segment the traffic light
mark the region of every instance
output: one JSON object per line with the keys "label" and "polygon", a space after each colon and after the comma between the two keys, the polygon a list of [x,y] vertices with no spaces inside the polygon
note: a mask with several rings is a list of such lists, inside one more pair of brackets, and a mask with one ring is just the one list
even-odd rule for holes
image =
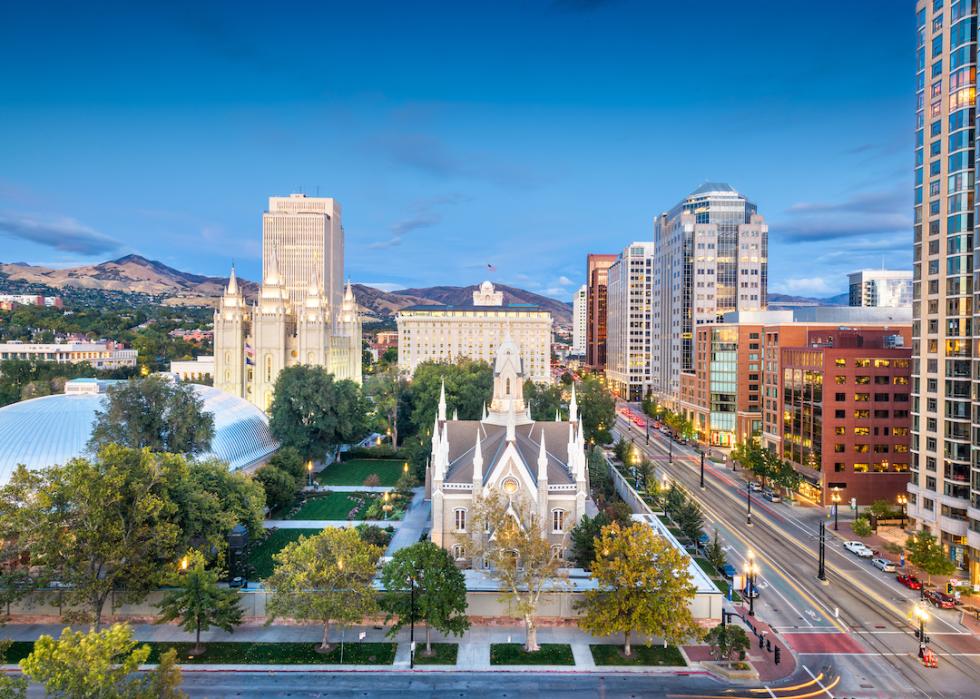
{"label": "traffic light", "polygon": [[781,651],[780,649],[777,645],[774,650],[774,662],[776,665],[780,664],[781,658]]}
{"label": "traffic light", "polygon": [[946,585],[946,594],[948,595],[952,595],[954,591],[954,587],[952,582],[947,582]]}

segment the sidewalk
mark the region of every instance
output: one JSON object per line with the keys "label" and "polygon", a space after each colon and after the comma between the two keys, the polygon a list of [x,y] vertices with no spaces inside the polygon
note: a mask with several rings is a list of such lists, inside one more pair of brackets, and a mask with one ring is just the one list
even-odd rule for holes
{"label": "sidewalk", "polygon": [[262,528],[269,529],[314,529],[355,527],[361,524],[375,525],[384,528],[390,526],[395,529],[402,527],[402,520],[265,520]]}
{"label": "sidewalk", "polygon": [[346,492],[371,492],[376,493],[391,492],[397,489],[393,486],[374,486],[352,485],[323,485],[317,484],[313,486],[304,486],[303,491],[309,493]]}
{"label": "sidewalk", "polygon": [[430,511],[430,504],[424,501],[424,488],[418,487],[415,491],[411,502],[389,544],[386,555],[391,556],[394,552],[418,542],[421,538],[423,531],[429,527]]}
{"label": "sidewalk", "polygon": [[[576,665],[517,665],[503,666],[490,664],[490,645],[497,643],[524,643],[524,627],[516,626],[475,626],[460,637],[432,633],[432,642],[458,643],[457,663],[453,666],[416,666],[416,670],[442,671],[579,672],[674,674],[681,671],[686,674],[707,673],[694,662],[684,666],[596,666],[591,653],[590,644],[622,644],[622,637],[594,637],[574,627],[539,627],[538,643],[563,643],[571,646]],[[217,665],[195,664],[183,666],[185,671],[223,670],[228,671],[310,671],[329,671],[408,670],[410,658],[409,628],[404,628],[392,640],[380,626],[355,626],[344,631],[338,628],[331,628],[330,643],[357,643],[361,633],[365,633],[364,642],[398,642],[394,665]],[[292,642],[318,643],[321,638],[322,626],[310,625],[243,625],[230,635],[217,629],[202,633],[202,643],[222,641],[263,643]],[[132,626],[135,639],[140,641],[155,642],[193,642],[195,636],[174,625],[137,624]],[[2,636],[17,641],[33,640],[42,634],[58,637],[65,625],[47,624],[15,624],[4,627]],[[420,624],[415,630],[416,654],[423,652],[425,647],[425,626]],[[634,645],[645,644],[646,638],[634,638]]]}

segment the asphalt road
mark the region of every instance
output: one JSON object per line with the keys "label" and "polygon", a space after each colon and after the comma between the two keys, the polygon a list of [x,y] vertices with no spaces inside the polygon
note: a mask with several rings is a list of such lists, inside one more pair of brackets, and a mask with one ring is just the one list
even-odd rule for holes
{"label": "asphalt road", "polygon": [[675,481],[679,482],[703,507],[709,534],[716,526],[731,563],[740,569],[750,548],[761,568],[759,597],[756,601],[756,615],[774,626],[790,646],[797,650],[801,663],[810,667],[832,666],[841,676],[841,683],[834,691],[839,696],[980,696],[980,642],[956,623],[957,613],[931,609],[927,629],[931,648],[941,656],[939,669],[925,669],[917,659],[918,643],[908,616],[919,595],[896,584],[893,574],[884,574],[842,548],[840,541],[828,533],[826,551],[827,585],[817,581],[817,529],[823,510],[772,503],[752,494],[752,527],[747,526],[744,483],[725,468],[705,460],[705,490],[699,488],[700,457],[688,448],[673,445],[673,463],[668,463],[667,436],[652,432],[647,446],[644,435],[620,417],[616,427]]}

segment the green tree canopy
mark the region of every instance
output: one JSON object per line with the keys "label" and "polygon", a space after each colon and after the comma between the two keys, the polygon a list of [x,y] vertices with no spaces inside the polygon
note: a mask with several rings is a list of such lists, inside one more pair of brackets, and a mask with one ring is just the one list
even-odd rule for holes
{"label": "green tree canopy", "polygon": [[646,525],[637,522],[625,529],[614,523],[604,528],[595,543],[597,555],[592,567],[591,576],[598,584],[597,589],[587,591],[579,606],[584,612],[578,622],[583,629],[595,635],[624,634],[624,655],[631,656],[631,634],[660,635],[666,644],[676,644],[701,634],[690,608],[696,593],[688,568],[688,557]]}
{"label": "green tree canopy", "polygon": [[203,402],[194,391],[191,385],[177,382],[165,376],[151,376],[141,379],[134,379],[109,387],[106,396],[105,407],[97,411],[89,446],[95,451],[113,442],[131,448],[147,448],[152,451],[182,454],[195,454],[208,451],[214,434],[214,415],[203,410]]}
{"label": "green tree canopy", "polygon": [[347,626],[360,621],[365,617],[376,612],[378,607],[372,582],[383,549],[363,541],[356,530],[349,528],[328,528],[311,537],[301,537],[274,555],[275,567],[273,574],[263,582],[272,593],[267,604],[267,625],[279,617],[319,622],[323,625],[321,651],[329,650],[329,629],[332,622]]}
{"label": "green tree canopy", "polygon": [[956,564],[948,556],[944,550],[942,544],[930,532],[920,531],[908,538],[906,544],[909,563],[927,575],[930,583],[932,575],[943,576],[952,575],[956,570]]}
{"label": "green tree canopy", "polygon": [[322,460],[329,449],[340,444],[353,441],[364,434],[366,405],[358,385],[348,380],[337,381],[320,366],[296,365],[282,370],[277,378],[270,413],[270,430],[283,446],[295,448],[306,459]]}
{"label": "green tree canopy", "polygon": [[292,447],[286,446],[280,448],[270,459],[268,464],[277,468],[287,473],[293,478],[295,483],[294,487],[298,490],[305,486],[308,479],[307,462],[299,451]]}
{"label": "green tree canopy", "polygon": [[262,486],[265,496],[265,504],[273,511],[280,510],[290,505],[296,499],[296,488],[295,481],[291,475],[268,463],[256,472],[254,478]]}
{"label": "green tree canopy", "polygon": [[[0,672],[0,699],[26,699],[28,685],[28,681],[26,677],[20,677],[10,674],[4,672]],[[12,642],[8,640],[0,640],[0,665],[6,664],[6,657],[9,647]]]}
{"label": "green tree canopy", "polygon": [[38,472],[20,466],[0,493],[0,522],[17,532],[18,545],[31,552],[32,563],[41,582],[58,580],[65,585],[63,601],[68,608],[83,605],[99,627],[105,604],[114,590],[114,603],[140,600],[158,584],[165,565],[172,565],[181,535],[178,506],[170,497],[173,484],[189,477],[186,461],[179,456],[110,445],[102,449],[94,461],[79,458]]}
{"label": "green tree canopy", "polygon": [[200,636],[202,630],[207,631],[212,625],[230,633],[241,623],[243,612],[239,604],[239,596],[236,590],[218,587],[219,571],[207,568],[205,557],[198,551],[192,550],[182,559],[178,568],[170,577],[169,584],[177,587],[166,595],[160,604],[160,616],[156,623],[167,623],[179,619],[181,628],[195,634],[194,655],[203,652]]}
{"label": "green tree canopy", "polygon": [[563,403],[562,386],[558,384],[542,384],[525,380],[523,393],[525,402],[531,407],[531,419],[538,421],[550,421],[554,420],[556,413],[560,411]]}
{"label": "green tree canopy", "polygon": [[138,644],[132,637],[131,629],[125,624],[116,624],[102,631],[78,632],[65,628],[57,641],[49,635],[41,635],[35,643],[33,652],[19,664],[26,675],[43,686],[48,696],[69,699],[175,699],[185,696],[179,689],[182,674],[176,664],[176,652],[172,649],[163,655],[156,670],[138,673],[139,666],[147,661],[151,651],[150,646]]}
{"label": "green tree canopy", "polygon": [[612,441],[612,430],[615,420],[615,399],[594,376],[584,376],[581,381],[576,387],[576,396],[581,420],[587,440],[593,440],[597,444],[607,444]]}
{"label": "green tree canopy", "polygon": [[732,660],[737,656],[739,660],[744,660],[751,643],[742,627],[731,624],[719,624],[710,630],[705,639],[708,643],[713,656],[717,659],[728,661]]}
{"label": "green tree canopy", "polygon": [[595,558],[595,543],[604,527],[610,523],[609,517],[604,512],[599,512],[593,517],[584,514],[570,532],[570,546],[569,559],[577,566],[589,570]]}
{"label": "green tree canopy", "polygon": [[484,405],[492,399],[493,379],[491,367],[485,362],[461,359],[455,363],[423,362],[417,366],[406,396],[410,406],[412,430],[428,439],[436,416],[441,387],[444,380],[448,413],[452,415],[455,409],[462,420],[475,420],[481,418]]}
{"label": "green tree canopy", "polygon": [[[393,635],[412,620],[426,623],[426,653],[431,654],[431,629],[434,628],[444,634],[462,635],[470,626],[466,613],[467,604],[465,580],[448,551],[426,540],[398,550],[382,570],[381,581],[387,593],[382,600],[382,606],[387,614],[386,621],[395,620],[388,634]],[[414,606],[411,597],[411,586],[415,587]]]}
{"label": "green tree canopy", "polygon": [[401,374],[397,365],[397,353],[396,362],[383,365],[375,374],[365,380],[365,392],[376,410],[382,417],[391,436],[391,443],[394,448],[398,446],[399,425],[398,421],[402,397],[407,388],[407,382]]}

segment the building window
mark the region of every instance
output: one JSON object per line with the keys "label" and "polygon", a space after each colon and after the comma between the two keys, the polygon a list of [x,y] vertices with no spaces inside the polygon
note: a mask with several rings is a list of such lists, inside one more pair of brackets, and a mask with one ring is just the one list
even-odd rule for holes
{"label": "building window", "polygon": [[564,560],[564,550],[562,546],[558,545],[551,546],[552,558],[556,560]]}
{"label": "building window", "polygon": [[466,509],[462,508],[458,508],[454,510],[454,516],[455,530],[458,532],[466,532]]}
{"label": "building window", "polygon": [[559,533],[564,531],[565,517],[566,511],[559,509],[552,510],[553,524],[553,532]]}
{"label": "building window", "polygon": [[452,555],[455,560],[459,561],[465,559],[465,547],[461,544],[454,544],[452,547]]}

